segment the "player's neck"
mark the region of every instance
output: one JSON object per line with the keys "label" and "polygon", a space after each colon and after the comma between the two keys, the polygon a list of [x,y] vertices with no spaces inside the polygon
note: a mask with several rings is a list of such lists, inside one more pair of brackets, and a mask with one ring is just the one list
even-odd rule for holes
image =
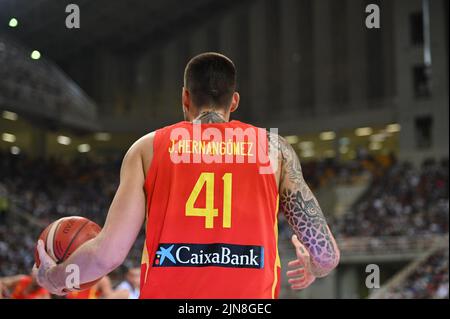
{"label": "player's neck", "polygon": [[205,110],[201,110],[197,116],[192,122],[197,123],[221,123],[228,122],[229,119],[225,111],[207,109]]}

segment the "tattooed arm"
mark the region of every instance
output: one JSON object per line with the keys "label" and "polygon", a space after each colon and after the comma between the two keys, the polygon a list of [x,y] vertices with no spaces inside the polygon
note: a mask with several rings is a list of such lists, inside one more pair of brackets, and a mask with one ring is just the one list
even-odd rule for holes
{"label": "tattooed arm", "polygon": [[[278,136],[278,147],[280,151],[281,161],[279,188],[280,198],[280,208],[285,215],[297,238],[293,238],[293,242],[297,249],[300,249],[301,254],[305,253],[309,255],[309,264],[310,272],[316,277],[323,277],[336,267],[339,261],[340,254],[334,238],[328,226],[317,200],[306,183],[303,177],[300,162],[293,148],[282,138]],[[303,246],[306,248],[307,252],[301,252]]]}

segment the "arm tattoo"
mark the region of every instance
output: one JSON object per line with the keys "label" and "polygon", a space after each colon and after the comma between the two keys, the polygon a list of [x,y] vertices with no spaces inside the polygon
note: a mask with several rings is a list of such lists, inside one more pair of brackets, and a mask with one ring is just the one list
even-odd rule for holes
{"label": "arm tattoo", "polygon": [[287,176],[292,183],[297,184],[304,183],[301,166],[297,156],[292,146],[283,139],[280,142],[280,150],[283,162],[283,166],[282,175],[287,174]]}
{"label": "arm tattoo", "polygon": [[282,140],[280,143],[280,151],[283,158],[282,171],[282,181],[280,189],[280,206],[294,232],[298,238],[308,250],[310,254],[313,274],[317,277],[324,276],[337,265],[339,258],[339,253],[322,211],[316,199],[304,180],[302,175],[301,166],[296,153],[286,141]]}
{"label": "arm tattoo", "polygon": [[[309,251],[311,258],[311,262],[314,267],[313,273],[316,277],[320,277],[326,275],[330,269],[334,268],[337,262],[337,256],[330,233],[328,229],[326,221],[320,208],[311,194],[309,199],[299,190],[295,190],[285,189],[281,196],[281,207],[288,221],[298,238],[305,246]],[[302,192],[308,194],[305,190]]]}

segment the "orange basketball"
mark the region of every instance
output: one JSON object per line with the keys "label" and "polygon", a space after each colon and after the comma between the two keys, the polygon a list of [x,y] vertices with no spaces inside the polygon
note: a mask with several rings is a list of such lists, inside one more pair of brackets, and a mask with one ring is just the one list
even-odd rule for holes
{"label": "orange basketball", "polygon": [[[72,216],[59,219],[46,227],[38,238],[44,241],[46,252],[54,259],[56,263],[60,263],[64,261],[81,245],[97,236],[101,230],[101,227],[97,224],[86,218],[77,216]],[[80,290],[85,290],[97,283],[101,278],[94,281],[80,285]],[[36,247],[35,249],[35,262],[37,267],[41,266]]]}

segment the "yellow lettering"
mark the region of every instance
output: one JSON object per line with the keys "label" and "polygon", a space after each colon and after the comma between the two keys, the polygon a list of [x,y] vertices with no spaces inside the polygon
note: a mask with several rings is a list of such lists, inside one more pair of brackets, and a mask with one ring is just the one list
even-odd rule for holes
{"label": "yellow lettering", "polygon": [[169,150],[168,148],[169,153],[173,153],[174,152],[175,144],[175,140],[171,140],[172,143],[170,147],[169,145]]}

